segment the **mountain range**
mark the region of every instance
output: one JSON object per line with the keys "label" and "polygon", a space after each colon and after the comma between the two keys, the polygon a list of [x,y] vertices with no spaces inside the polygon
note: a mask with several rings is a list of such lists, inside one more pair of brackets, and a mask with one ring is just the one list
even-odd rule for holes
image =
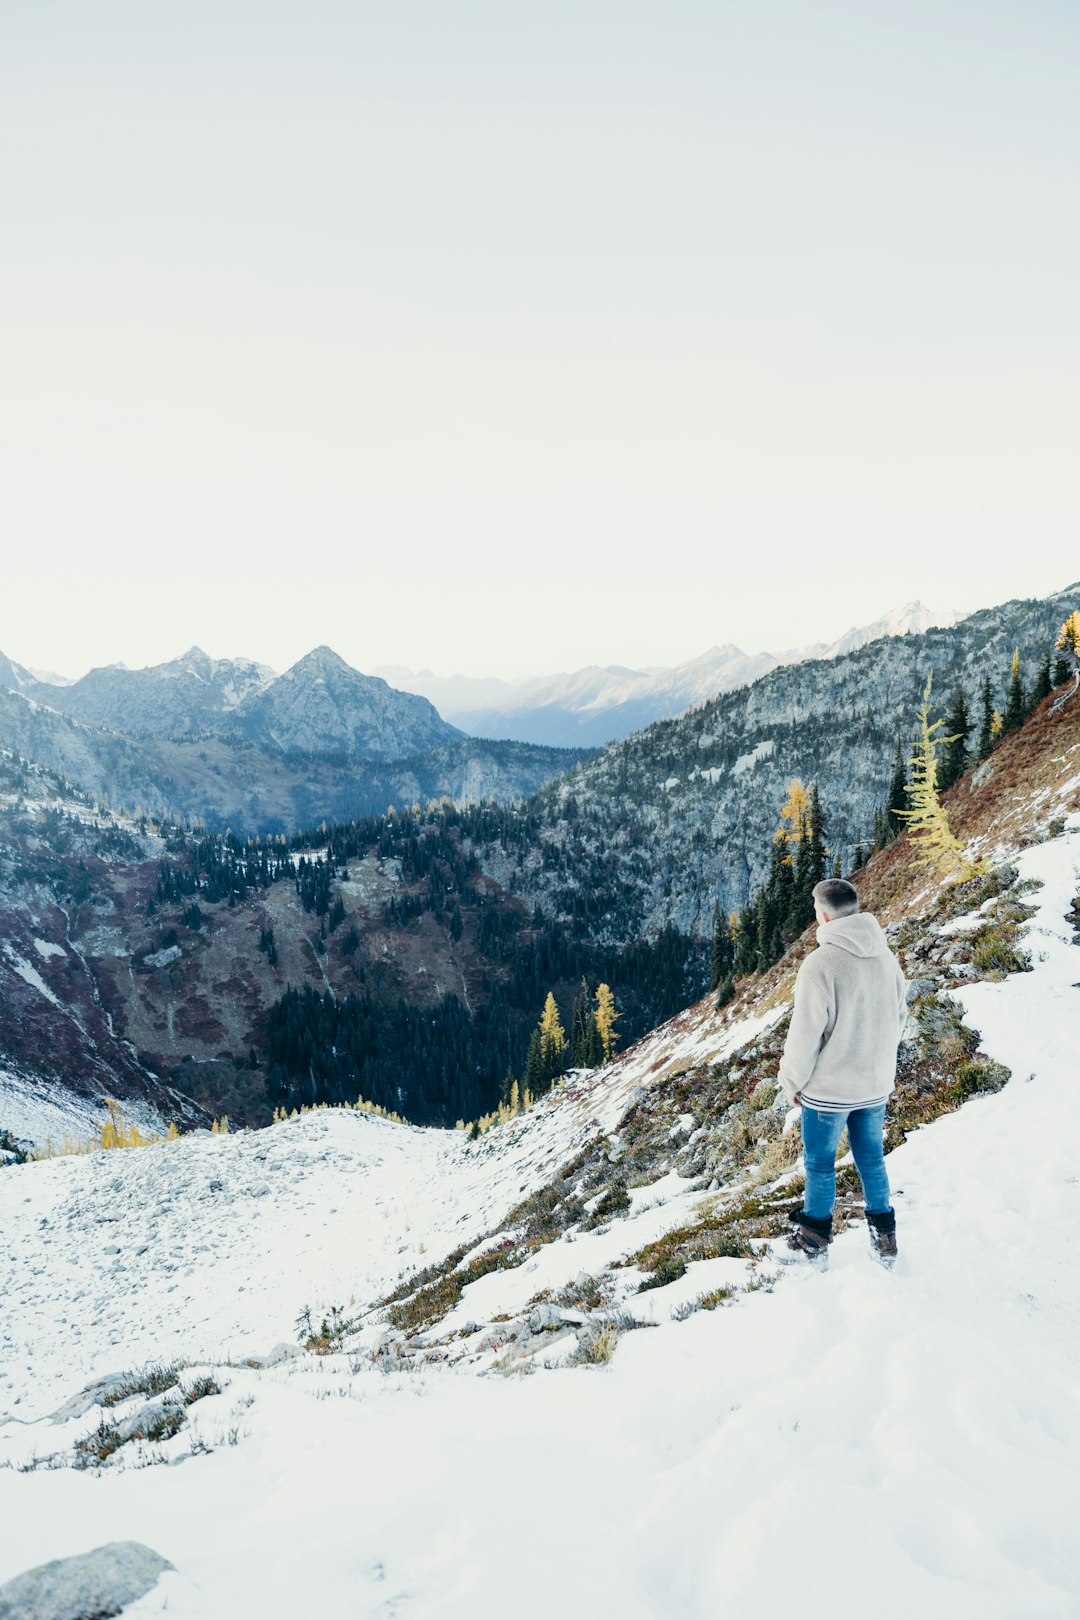
{"label": "mountain range", "polygon": [[380,759],[400,758],[461,738],[462,732],[445,722],[425,698],[392,689],[383,679],[356,671],[328,647],[320,645],[279,676],[267,666],[242,658],[214,660],[197,647],[166,663],[132,671],[122,664],[94,668],[79,680],[63,684],[48,684],[6,658],[0,662],[0,681],[37,702],[89,725],[108,728],[138,739],[180,739],[211,736],[237,742],[255,742],[278,752]]}
{"label": "mountain range", "polygon": [[954,612],[934,612],[917,600],[890,611],[868,625],[852,628],[831,643],[818,643],[780,653],[747,653],[734,644],[719,645],[675,667],[630,668],[590,666],[570,673],[508,682],[494,678],[440,677],[427,670],[417,674],[403,665],[384,666],[375,671],[396,687],[426,696],[448,720],[474,736],[502,737],[552,745],[599,747],[627,736],[657,720],[671,718],[726,691],[749,685],[781,665],[834,658],[886,637],[920,634],[932,627],[953,625],[961,615]]}
{"label": "mountain range", "polygon": [[179,742],[211,738],[233,744],[254,743],[272,753],[301,754],[328,760],[396,761],[459,742],[464,736],[525,742],[543,747],[594,749],[733,689],[747,686],[780,665],[832,658],[884,637],[917,634],[934,625],[954,624],[958,615],[935,613],[914,601],[835,640],[781,653],[746,653],[734,645],[717,646],[677,666],[642,669],[591,666],[569,673],[509,682],[495,678],[439,677],[394,665],[361,674],[327,646],[316,647],[282,674],[248,658],[213,659],[197,646],[162,664],[131,670],[121,663],[96,667],[76,681],[39,675],[0,653],[0,686],[61,715],[138,740]]}
{"label": "mountain range", "polygon": [[471,738],[443,720],[428,700],[356,671],[328,647],[316,648],[281,675],[247,659],[213,660],[196,647],[169,663],[135,671],[116,665],[98,668],[68,685],[45,682],[0,654],[0,745],[78,784],[105,804],[253,831],[291,831],[327,817],[337,819],[380,812],[390,804],[448,796],[461,801],[521,798],[580,759],[581,752]]}

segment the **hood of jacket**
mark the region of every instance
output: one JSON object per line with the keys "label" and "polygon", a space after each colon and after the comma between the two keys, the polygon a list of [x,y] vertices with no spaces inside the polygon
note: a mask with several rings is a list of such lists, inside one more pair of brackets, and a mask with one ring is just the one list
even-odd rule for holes
{"label": "hood of jacket", "polygon": [[889,947],[883,931],[876,918],[868,913],[857,913],[852,915],[841,917],[818,925],[817,938],[819,946],[834,946],[856,956],[867,957],[889,954]]}

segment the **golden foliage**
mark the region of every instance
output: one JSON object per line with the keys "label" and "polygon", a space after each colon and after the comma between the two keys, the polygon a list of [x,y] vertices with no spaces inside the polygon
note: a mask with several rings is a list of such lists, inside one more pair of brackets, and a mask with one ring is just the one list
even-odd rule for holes
{"label": "golden foliage", "polygon": [[810,793],[799,778],[795,778],[788,785],[787,796],[780,812],[778,827],[774,835],[774,842],[786,844],[789,852],[785,859],[790,862],[792,850],[800,843],[809,820],[810,806]]}
{"label": "golden foliage", "polygon": [[1055,643],[1057,649],[1080,657],[1080,611],[1074,611],[1064,620]]}
{"label": "golden foliage", "polygon": [[84,1155],[99,1151],[137,1148],[178,1140],[180,1134],[175,1124],[171,1121],[165,1134],[143,1134],[135,1123],[126,1119],[118,1102],[112,1099],[105,1099],[106,1118],[93,1135],[82,1139],[65,1138],[58,1144],[48,1138],[44,1147],[36,1150],[32,1156],[36,1161],[67,1156]]}
{"label": "golden foliage", "polygon": [[614,1023],[622,1015],[616,1011],[612,990],[605,982],[597,986],[595,1019],[602,1046],[605,1063],[614,1055],[618,1037],[614,1029]]}
{"label": "golden foliage", "polygon": [[566,1049],[567,1043],[564,1029],[560,1022],[558,1010],[553,993],[549,990],[540,1021],[540,1028],[542,1040],[547,1050],[557,1057]]}
{"label": "golden foliage", "polygon": [[920,861],[933,869],[946,881],[966,881],[982,872],[984,867],[971,862],[949,826],[947,814],[939,799],[937,787],[938,749],[955,738],[939,738],[936,734],[945,721],[930,722],[929,715],[932,673],[927,680],[919,713],[919,728],[914,755],[909,761],[912,771],[911,779],[906,788],[911,808],[897,813],[908,823],[908,831],[916,846]]}
{"label": "golden foliage", "polygon": [[[294,1108],[290,1111],[283,1106],[274,1109],[272,1119],[274,1125],[317,1111],[329,1110],[332,1106],[373,1115],[397,1123],[406,1123],[402,1116],[358,1096],[355,1103],[346,1102],[332,1105],[325,1102],[317,1104],[306,1104]],[[226,1117],[222,1123],[224,1130],[218,1134],[228,1133],[228,1121]],[[216,1122],[211,1131],[219,1130]]]}

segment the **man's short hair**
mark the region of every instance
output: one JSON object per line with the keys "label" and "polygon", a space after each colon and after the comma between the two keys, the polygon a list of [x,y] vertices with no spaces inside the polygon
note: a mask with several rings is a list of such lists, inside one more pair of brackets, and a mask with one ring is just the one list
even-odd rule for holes
{"label": "man's short hair", "polygon": [[843,879],[831,878],[819,882],[813,889],[813,897],[820,907],[834,917],[841,917],[857,913],[859,909],[859,900],[858,893],[853,884]]}

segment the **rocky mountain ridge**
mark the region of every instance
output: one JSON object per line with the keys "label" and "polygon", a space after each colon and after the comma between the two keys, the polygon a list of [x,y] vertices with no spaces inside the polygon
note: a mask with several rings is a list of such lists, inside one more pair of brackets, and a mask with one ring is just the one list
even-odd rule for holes
{"label": "rocky mountain ridge", "polygon": [[[337,685],[310,669],[308,678],[293,687],[266,686],[232,710],[215,710],[215,728],[192,736],[137,736],[76,719],[22,690],[0,683],[0,746],[82,786],[95,801],[116,809],[191,819],[212,828],[265,832],[294,831],[320,822],[382,812],[390,804],[448,796],[458,802],[522,799],[582,757],[581,752],[467,738],[444,724],[430,707],[404,693],[388,699],[379,681],[358,705],[350,676]],[[413,737],[416,749],[392,758],[384,751]],[[403,730],[397,727],[403,708],[408,716]],[[314,752],[301,747],[306,740],[318,744]],[[344,686],[342,705],[334,705]]]}
{"label": "rocky mountain ridge", "polygon": [[407,757],[461,737],[460,731],[444,722],[426,699],[390,688],[381,678],[361,674],[328,647],[320,645],[279,675],[267,666],[242,658],[214,660],[197,647],[166,663],[132,671],[121,664],[95,668],[73,684],[49,685],[5,658],[0,663],[0,683],[87,725],[107,728],[137,739],[177,740],[208,736],[236,742],[250,741],[283,753],[384,760]]}
{"label": "rocky mountain ridge", "polygon": [[1004,711],[1014,648],[1029,691],[1067,613],[1080,602],[1080,583],[1043,600],[1017,601],[981,611],[954,625],[876,641],[839,657],[780,666],[747,688],[732,692],[605,748],[541,790],[529,807],[534,835],[528,847],[493,841],[475,850],[485,871],[527,904],[565,921],[585,917],[599,938],[613,940],[655,935],[667,926],[701,938],[711,930],[714,907],[737,910],[764,879],[779,813],[792,778],[817,784],[824,802],[829,850],[848,871],[860,844],[868,847],[875,810],[886,796],[898,742],[908,743],[927,676],[933,674],[935,713],[944,713],[956,688],[964,690],[977,739],[983,679],[991,678],[993,703]]}

